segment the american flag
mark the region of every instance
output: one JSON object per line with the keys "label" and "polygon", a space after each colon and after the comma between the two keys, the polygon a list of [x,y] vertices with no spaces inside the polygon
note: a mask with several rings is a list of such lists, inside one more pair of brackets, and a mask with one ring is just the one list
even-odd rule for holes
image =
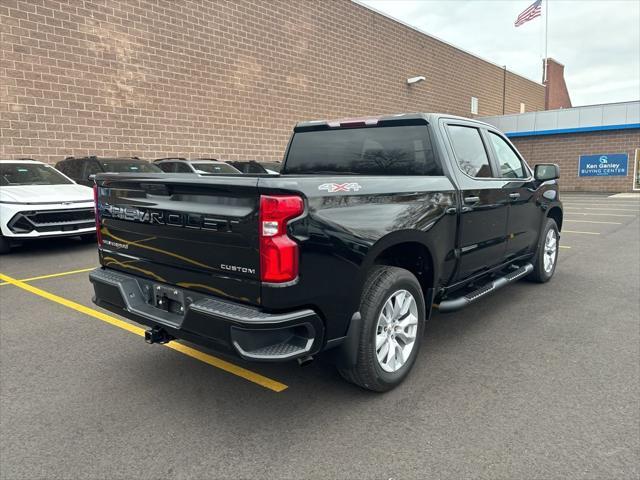
{"label": "american flag", "polygon": [[542,0],[537,0],[521,13],[517,18],[514,25],[516,27],[520,26],[529,21],[537,17],[541,16],[542,12],[541,4]]}

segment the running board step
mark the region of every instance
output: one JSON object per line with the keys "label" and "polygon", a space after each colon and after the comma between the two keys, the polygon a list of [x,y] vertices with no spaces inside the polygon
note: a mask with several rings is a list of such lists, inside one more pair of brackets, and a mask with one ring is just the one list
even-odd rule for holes
{"label": "running board step", "polygon": [[532,272],[534,267],[529,263],[521,267],[512,271],[506,275],[495,279],[481,287],[471,292],[459,297],[442,301],[438,306],[438,310],[443,313],[453,312],[459,310],[487,295],[509,284],[516,281]]}

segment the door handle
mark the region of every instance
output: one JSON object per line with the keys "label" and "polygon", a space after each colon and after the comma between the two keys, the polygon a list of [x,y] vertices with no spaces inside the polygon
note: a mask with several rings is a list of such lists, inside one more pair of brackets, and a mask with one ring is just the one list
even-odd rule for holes
{"label": "door handle", "polygon": [[480,198],[477,196],[471,196],[469,197],[465,197],[464,200],[465,203],[476,203],[480,201]]}
{"label": "door handle", "polygon": [[516,193],[518,192],[514,193],[510,193],[509,196],[512,199],[518,199],[520,197],[520,193]]}

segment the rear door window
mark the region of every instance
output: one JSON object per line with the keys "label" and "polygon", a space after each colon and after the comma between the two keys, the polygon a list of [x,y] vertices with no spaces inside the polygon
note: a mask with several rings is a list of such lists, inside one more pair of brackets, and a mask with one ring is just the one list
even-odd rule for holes
{"label": "rear door window", "polygon": [[178,173],[193,173],[192,169],[190,168],[188,164],[179,162],[175,162],[175,172]]}
{"label": "rear door window", "polygon": [[477,178],[493,178],[488,155],[478,129],[473,127],[458,125],[448,125],[447,128],[456,159],[461,170],[469,176]]}
{"label": "rear door window", "polygon": [[282,173],[297,174],[355,174],[378,175],[440,175],[444,174],[432,148],[427,125],[412,125],[410,126],[353,128],[299,132],[294,134]]}
{"label": "rear door window", "polygon": [[163,162],[155,164],[165,173],[170,173],[175,172],[175,162]]}

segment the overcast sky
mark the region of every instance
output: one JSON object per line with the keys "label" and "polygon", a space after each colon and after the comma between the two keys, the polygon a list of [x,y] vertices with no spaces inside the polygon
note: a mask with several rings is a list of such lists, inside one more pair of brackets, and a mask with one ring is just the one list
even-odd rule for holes
{"label": "overcast sky", "polygon": [[[640,99],[640,0],[549,0],[549,55],[565,65],[565,76],[573,106]],[[506,65],[509,70],[540,82],[542,75],[542,61],[544,50],[544,4],[542,16],[516,28],[514,22],[519,13],[529,6],[534,0],[360,0],[360,2],[467,51],[500,65]],[[415,72],[422,75],[429,72]]]}

